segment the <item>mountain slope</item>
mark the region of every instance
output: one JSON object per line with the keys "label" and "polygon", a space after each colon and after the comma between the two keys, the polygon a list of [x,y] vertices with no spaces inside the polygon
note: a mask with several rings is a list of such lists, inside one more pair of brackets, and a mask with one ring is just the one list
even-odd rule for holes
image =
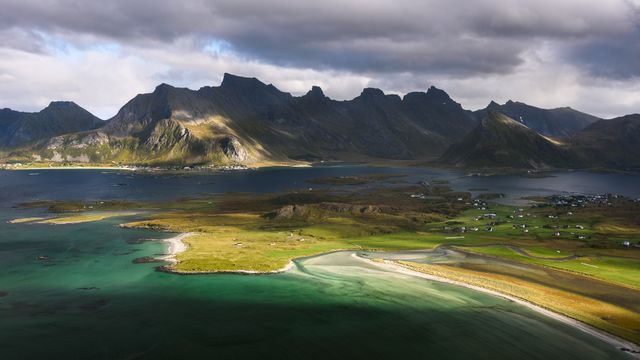
{"label": "mountain slope", "polygon": [[161,84],[151,93],[138,95],[128,102],[103,128],[93,131],[63,135],[27,148],[15,150],[13,156],[25,158],[38,158],[42,161],[86,161],[102,163],[151,164],[169,165],[255,163],[274,161],[337,159],[344,160],[394,159],[423,159],[436,158],[476,124],[473,114],[465,110],[443,91],[432,87],[425,93],[410,93],[402,99],[396,95],[386,95],[379,89],[365,88],[360,96],[348,101],[335,101],[325,96],[320,88],[314,87],[304,96],[294,97],[256,79],[226,74],[219,87],[203,87],[197,91]]}
{"label": "mountain slope", "polygon": [[570,139],[571,148],[582,161],[590,164],[591,167],[626,168],[640,168],[640,114],[633,114],[609,120],[601,120],[590,125]]}
{"label": "mountain slope", "polygon": [[487,115],[476,128],[472,131],[460,142],[451,146],[440,158],[441,163],[455,166],[476,168],[487,167],[497,168],[502,167],[535,168],[565,167],[571,164],[571,155],[558,144],[520,123],[498,112],[489,111]]}
{"label": "mountain slope", "polygon": [[34,142],[40,140],[67,133],[85,131],[95,129],[103,125],[104,122],[76,104],[72,102],[51,102],[47,107],[39,112],[35,113],[20,112],[9,109],[4,109],[0,110],[0,148],[10,148]]}
{"label": "mountain slope", "polygon": [[506,115],[543,135],[558,138],[566,138],[575,134],[590,124],[602,119],[596,117],[567,107],[552,109],[542,109],[523,103],[510,101],[502,105],[492,102],[484,109],[473,112],[480,119],[484,118],[489,111],[496,111]]}

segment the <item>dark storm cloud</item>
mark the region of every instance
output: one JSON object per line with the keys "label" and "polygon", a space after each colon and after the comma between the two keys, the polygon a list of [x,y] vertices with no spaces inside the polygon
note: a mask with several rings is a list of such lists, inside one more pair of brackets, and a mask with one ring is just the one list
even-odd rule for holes
{"label": "dark storm cloud", "polygon": [[0,0],[0,106],[36,111],[54,99],[73,100],[106,118],[137,93],[151,91],[160,81],[192,88],[218,84],[224,72],[257,77],[295,94],[303,94],[313,85],[321,85],[329,96],[340,100],[356,97],[363,87],[374,86],[397,94],[427,89],[431,84],[443,88],[468,109],[483,107],[491,100],[515,99],[546,107],[570,106],[602,116],[620,115],[640,110],[640,61],[639,0],[333,0],[311,1],[272,0],[116,0],[100,1],[78,0]]}
{"label": "dark storm cloud", "polygon": [[640,5],[629,4],[628,20],[633,24],[632,30],[616,36],[602,37],[598,37],[589,41],[576,46],[567,53],[568,61],[579,65],[585,68],[592,74],[596,76],[622,80],[632,77],[640,76]]}
{"label": "dark storm cloud", "polygon": [[582,45],[579,55],[588,55],[576,64],[588,67],[603,61],[618,64],[621,60],[613,53],[599,58],[591,49],[599,43],[588,43],[589,38],[606,39],[628,32],[630,20],[619,17],[634,6],[624,1],[548,1],[526,2],[514,0],[487,0],[467,2],[437,0],[407,1],[325,1],[317,3],[289,1],[179,1],[160,0],[126,1],[116,0],[99,2],[76,0],[0,0],[0,44],[15,48],[28,41],[11,41],[10,33],[32,34],[32,50],[38,50],[38,32],[55,34],[73,42],[80,42],[79,37],[90,35],[136,46],[153,46],[186,37],[194,39],[193,43],[202,45],[210,41],[224,40],[235,53],[279,65],[323,69],[337,69],[368,73],[391,72],[446,73],[455,76],[511,72],[522,63],[524,54],[545,41],[566,41],[567,48],[572,50],[576,42]]}
{"label": "dark storm cloud", "polygon": [[622,80],[634,77],[640,76],[640,31],[631,36],[627,36],[616,40],[607,39],[595,41],[586,45],[577,47],[569,53],[569,60],[586,69],[594,76]]}

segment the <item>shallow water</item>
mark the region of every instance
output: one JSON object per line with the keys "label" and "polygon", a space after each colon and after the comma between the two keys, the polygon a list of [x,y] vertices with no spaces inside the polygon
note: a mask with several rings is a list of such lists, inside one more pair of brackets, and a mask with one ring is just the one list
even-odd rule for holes
{"label": "shallow water", "polygon": [[[348,253],[336,253],[300,260],[290,273],[265,276],[226,275],[180,276],[153,271],[156,264],[132,264],[133,259],[163,252],[165,245],[155,242],[135,243],[137,239],[166,237],[170,235],[115,227],[119,219],[93,223],[55,226],[6,224],[7,220],[17,217],[38,215],[40,210],[19,210],[10,208],[17,202],[39,199],[164,198],[222,191],[270,191],[307,185],[303,179],[354,173],[351,168],[281,170],[184,177],[143,176],[92,171],[48,171],[32,177],[25,172],[0,172],[0,260],[0,319],[0,359],[58,358],[98,359],[211,357],[230,358],[324,358],[328,357],[377,358],[494,359],[499,358],[538,359],[607,359],[625,358],[625,354],[583,333],[508,301],[462,288],[384,271],[355,259]],[[357,171],[380,173],[380,169],[358,168]],[[441,175],[413,174],[414,178]]]}

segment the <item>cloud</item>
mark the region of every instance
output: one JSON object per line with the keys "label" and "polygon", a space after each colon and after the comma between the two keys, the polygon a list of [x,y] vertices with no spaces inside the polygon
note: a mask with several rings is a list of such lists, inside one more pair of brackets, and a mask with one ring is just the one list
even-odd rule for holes
{"label": "cloud", "polygon": [[[219,83],[223,71],[257,77],[295,94],[304,93],[312,85],[322,85],[328,95],[341,99],[355,97],[363,86],[379,86],[388,91],[400,93],[423,89],[434,83],[457,96],[464,106],[475,108],[493,99],[511,98],[549,106],[563,100],[565,104],[607,115],[631,110],[639,103],[635,85],[639,76],[640,36],[637,0],[539,0],[534,2],[517,0],[480,0],[461,3],[442,0],[406,0],[390,2],[381,0],[323,1],[319,2],[207,0],[176,1],[166,0],[114,0],[100,3],[78,0],[0,0],[0,94],[5,106],[34,109],[51,99],[71,98],[106,118],[135,93],[149,91],[160,81],[195,88]],[[598,107],[591,102],[599,94],[609,103]]]}
{"label": "cloud", "polygon": [[522,61],[522,53],[545,39],[562,39],[572,41],[595,36],[618,35],[633,28],[627,14],[632,5],[622,0],[597,1],[579,0],[522,2],[517,0],[486,0],[467,2],[462,7],[459,3],[442,0],[407,0],[395,2],[372,0],[305,2],[220,0],[213,2],[198,0],[180,3],[168,0],[129,1],[115,0],[100,4],[78,0],[56,0],[46,2],[31,0],[4,0],[0,23],[7,29],[17,28],[56,33],[60,35],[89,34],[131,44],[170,43],[182,37],[225,40],[237,52],[269,62],[289,66],[337,68],[354,71],[399,71],[446,72],[465,76],[471,73],[501,73],[513,71]]}

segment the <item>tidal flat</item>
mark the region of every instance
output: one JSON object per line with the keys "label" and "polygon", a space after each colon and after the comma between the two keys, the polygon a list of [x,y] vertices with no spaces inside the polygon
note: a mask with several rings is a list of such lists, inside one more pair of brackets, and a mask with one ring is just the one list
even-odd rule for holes
{"label": "tidal flat", "polygon": [[[510,333],[496,330],[492,344],[502,344],[498,354],[528,358],[559,356],[570,358],[626,357],[630,354],[502,299],[354,263],[335,250],[350,250],[381,258],[396,252],[412,254],[407,258],[394,259],[418,270],[427,266],[449,269],[450,277],[462,271],[490,280],[500,276],[506,287],[516,284],[537,294],[541,285],[563,299],[584,299],[601,305],[593,307],[598,321],[566,314],[624,339],[638,343],[638,251],[621,243],[637,243],[637,202],[626,197],[608,198],[606,203],[566,209],[545,196],[535,206],[517,207],[497,203],[456,187],[455,177],[440,181],[431,174],[384,177],[380,169],[352,168],[323,174],[314,169],[290,170],[280,181],[290,184],[268,191],[245,189],[202,191],[207,185],[167,198],[145,196],[158,190],[151,186],[137,194],[131,186],[111,187],[110,192],[84,197],[48,198],[23,196],[4,202],[2,227],[9,233],[2,241],[2,253],[12,271],[4,277],[8,295],[0,299],[0,311],[14,319],[0,328],[13,334],[8,339],[19,341],[27,323],[38,322],[40,334],[47,334],[53,321],[64,319],[71,333],[83,323],[68,317],[84,308],[96,316],[85,324],[113,326],[115,319],[136,318],[131,328],[142,342],[114,341],[115,333],[86,341],[95,344],[101,341],[104,357],[129,356],[138,352],[141,357],[153,357],[179,348],[193,354],[249,354],[238,348],[265,349],[266,344],[284,341],[294,354],[313,356],[313,349],[354,355],[387,354],[381,344],[371,345],[364,338],[389,337],[385,345],[418,356],[429,352],[455,358],[481,353],[481,324],[496,329],[505,324]],[[189,247],[162,268],[187,273],[244,271],[267,272],[290,267],[284,274],[257,276],[225,274],[182,276],[153,271],[158,264],[131,262],[145,256],[160,257],[167,246],[159,242],[140,242],[135,239],[161,239],[188,232],[192,235],[181,240]],[[33,223],[5,223],[11,219],[83,217],[109,212],[123,216],[55,226]],[[223,330],[201,329],[201,336],[182,329],[185,317],[204,318],[217,327],[226,324],[225,317],[235,318],[240,322]],[[167,327],[149,319],[147,313],[133,315],[141,298],[150,303],[148,311],[163,309]],[[474,326],[453,314],[462,309],[486,318]],[[275,321],[278,306],[290,307],[294,315],[286,325]],[[149,299],[154,296],[181,307],[176,315]],[[174,348],[144,340],[163,331],[161,338],[173,339]],[[355,350],[335,336],[344,328],[357,346]],[[87,303],[62,305],[65,299],[80,294]],[[442,256],[423,260],[415,251],[429,250]],[[35,299],[45,291],[55,299],[46,305]],[[297,299],[287,304],[278,286],[298,292],[284,297]],[[566,282],[544,283],[546,276],[572,278]],[[542,343],[527,338],[526,331],[541,332]],[[7,344],[14,354],[38,352]],[[223,315],[202,302],[213,302],[228,312]],[[310,170],[309,182],[290,179]],[[146,330],[145,322],[166,330]],[[319,336],[304,336],[300,329],[306,329]],[[463,346],[459,341],[470,336],[475,339]],[[161,183],[165,180],[148,176],[147,181]],[[344,185],[331,176],[350,180]],[[377,325],[376,333],[363,325]],[[119,181],[135,175],[117,175]],[[554,329],[563,333],[564,344]],[[48,342],[47,347],[65,351]],[[256,322],[259,328],[243,325]],[[281,334],[277,341],[270,334]]]}

